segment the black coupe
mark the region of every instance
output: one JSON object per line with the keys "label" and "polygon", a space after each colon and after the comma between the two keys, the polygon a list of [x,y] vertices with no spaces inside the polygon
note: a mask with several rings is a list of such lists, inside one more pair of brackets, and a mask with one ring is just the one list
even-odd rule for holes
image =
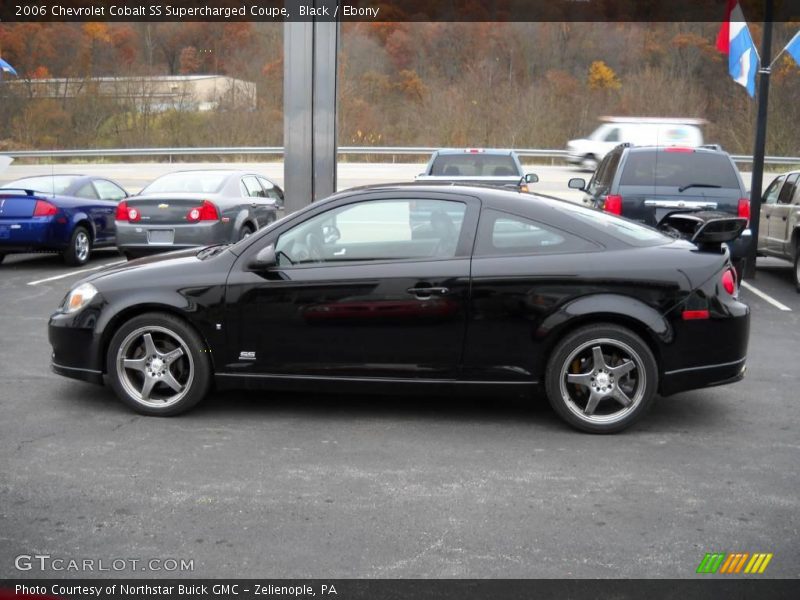
{"label": "black coupe", "polygon": [[201,400],[212,386],[307,390],[427,392],[478,389],[490,393],[544,390],[557,413],[573,426],[588,432],[609,433],[625,429],[644,414],[656,396],[741,380],[744,374],[749,330],[749,308],[737,299],[738,286],[724,241],[740,232],[722,222],[699,226],[690,241],[676,239],[646,226],[564,201],[487,187],[399,184],[351,190],[313,204],[235,244],[192,249],[135,261],[93,274],[73,287],[48,323],[54,372],[100,384],[105,378],[124,402],[143,414],[167,416],[185,411]]}

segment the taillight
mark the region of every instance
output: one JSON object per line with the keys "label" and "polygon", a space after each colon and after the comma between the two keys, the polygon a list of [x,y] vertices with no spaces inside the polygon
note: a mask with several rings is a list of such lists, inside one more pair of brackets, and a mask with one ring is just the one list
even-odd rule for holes
{"label": "taillight", "polygon": [[685,147],[671,146],[673,147],[669,147],[665,148],[665,152],[686,153],[690,153],[694,152],[694,149]]}
{"label": "taillight", "polygon": [[216,206],[208,200],[204,200],[201,206],[190,209],[187,214],[186,219],[190,222],[214,220],[219,220],[219,214]]}
{"label": "taillight", "polygon": [[735,272],[730,268],[723,273],[721,280],[722,285],[726,292],[730,295],[734,295],[736,288],[736,277]]}
{"label": "taillight", "polygon": [[128,207],[127,202],[121,201],[117,207],[115,218],[118,221],[126,221],[135,222],[140,220],[141,218],[140,212],[136,208]]}
{"label": "taillight", "polygon": [[36,202],[33,217],[40,217],[53,216],[57,214],[58,210],[56,206],[49,202],[42,200],[37,200]]}
{"label": "taillight", "polygon": [[622,214],[622,196],[618,195],[609,195],[605,197],[604,208],[605,211],[613,214],[620,215]]}
{"label": "taillight", "polygon": [[737,215],[742,218],[746,218],[749,226],[750,214],[750,200],[747,198],[740,198],[738,202],[738,206]]}
{"label": "taillight", "polygon": [[710,318],[710,310],[684,310],[682,314],[683,320],[705,320]]}

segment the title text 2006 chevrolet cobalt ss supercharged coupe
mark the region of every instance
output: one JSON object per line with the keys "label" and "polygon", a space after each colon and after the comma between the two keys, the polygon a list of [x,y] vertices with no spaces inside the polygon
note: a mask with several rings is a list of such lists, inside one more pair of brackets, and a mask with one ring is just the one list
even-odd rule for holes
{"label": "title text 2006 chevrolet cobalt ss supercharged coupe", "polygon": [[353,190],[314,204],[233,245],[187,250],[136,261],[94,274],[74,286],[48,324],[54,371],[60,374],[97,383],[106,378],[122,400],[140,413],[165,416],[184,412],[202,399],[213,385],[227,387],[397,391],[478,388],[491,392],[542,387],[556,412],[575,428],[604,434],[624,429],[643,415],[655,396],[737,381],[744,375],[749,327],[749,308],[737,300],[737,284],[720,231],[698,231],[693,242],[668,237],[649,227],[563,201],[476,186],[394,185]]}

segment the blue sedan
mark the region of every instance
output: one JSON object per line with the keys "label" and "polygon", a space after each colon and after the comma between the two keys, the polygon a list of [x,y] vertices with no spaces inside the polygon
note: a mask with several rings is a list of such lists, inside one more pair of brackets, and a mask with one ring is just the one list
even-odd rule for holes
{"label": "blue sedan", "polygon": [[68,265],[78,266],[87,263],[94,248],[116,246],[115,212],[118,202],[129,195],[118,183],[103,178],[81,175],[48,175],[23,178],[4,185],[0,189],[0,263],[6,254],[36,252],[60,252]]}

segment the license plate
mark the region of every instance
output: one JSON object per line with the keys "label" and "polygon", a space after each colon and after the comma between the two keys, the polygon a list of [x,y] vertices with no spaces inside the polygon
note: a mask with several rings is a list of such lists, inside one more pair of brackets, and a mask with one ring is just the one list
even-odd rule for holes
{"label": "license plate", "polygon": [[174,240],[174,230],[148,230],[148,244],[173,244]]}
{"label": "license plate", "polygon": [[10,227],[6,225],[0,225],[0,239],[9,239],[10,237]]}

